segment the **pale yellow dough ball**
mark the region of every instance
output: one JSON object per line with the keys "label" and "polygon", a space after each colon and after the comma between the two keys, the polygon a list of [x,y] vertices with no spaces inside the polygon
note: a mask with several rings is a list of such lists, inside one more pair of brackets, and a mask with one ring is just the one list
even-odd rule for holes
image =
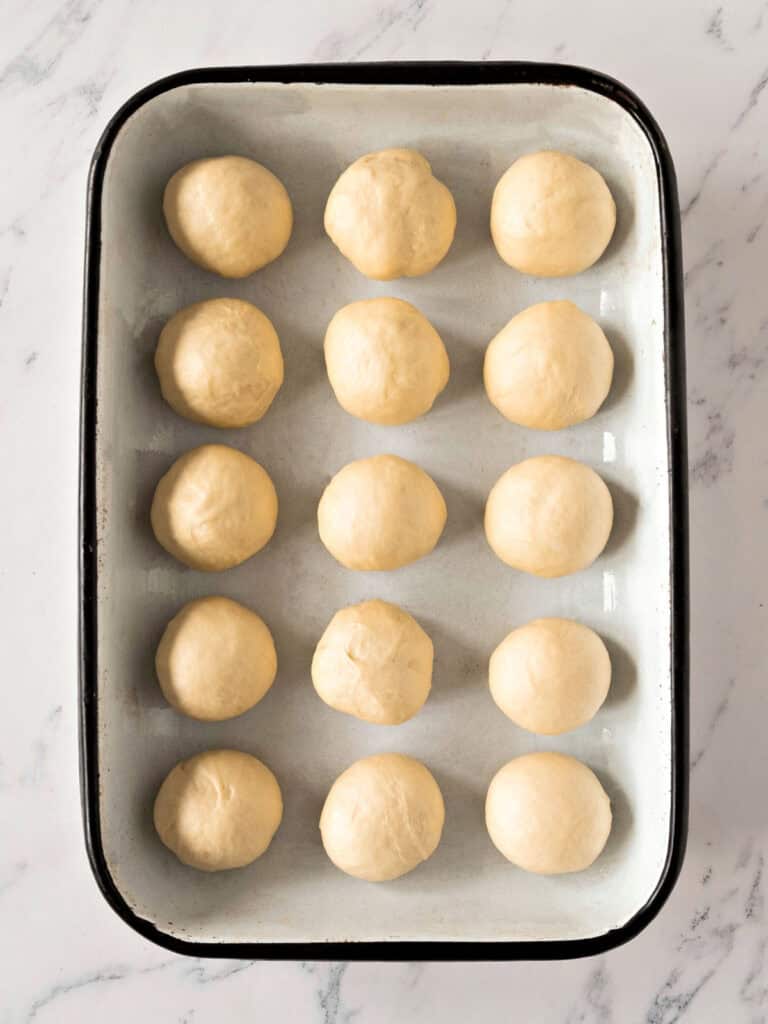
{"label": "pale yellow dough ball", "polygon": [[186,865],[209,872],[243,867],[261,856],[267,849],[282,819],[283,806],[280,788],[272,772],[258,759],[239,750],[208,750],[177,764],[162,783],[154,803],[154,824],[161,841]]}
{"label": "pale yellow dough ball", "polygon": [[264,416],[283,382],[284,368],[278,335],[267,316],[250,303],[237,299],[221,298],[201,302],[182,309],[171,318],[162,330],[155,355],[155,365],[163,396],[178,414],[190,420],[221,428],[238,428],[255,423]]}
{"label": "pale yellow dough ball", "polygon": [[532,621],[510,632],[491,655],[489,667],[489,685],[494,702],[517,725],[534,733],[556,735],[576,728],[591,720],[606,699],[611,679],[611,663],[605,644],[593,630],[573,620],[558,618],[545,618]]}
{"label": "pale yellow dough ball", "polygon": [[394,455],[378,455],[349,463],[334,476],[323,493],[318,508],[318,526],[321,539],[328,551],[345,567],[356,570],[381,571],[402,567],[430,553],[438,542],[446,521],[447,511],[441,492],[429,475],[413,463]]}
{"label": "pale yellow dough ball", "polygon": [[412,421],[430,410],[436,398],[448,382],[450,369],[448,356],[440,336],[426,317],[410,303],[396,298],[385,297],[354,302],[340,309],[331,320],[325,336],[324,350],[328,376],[339,404],[349,413],[363,420],[382,425],[399,425]]}
{"label": "pale yellow dough ball", "polygon": [[611,830],[612,818],[609,798],[594,773],[584,764],[572,757],[558,753],[543,752],[525,755],[511,760],[495,775],[488,789],[485,808],[486,824],[491,840],[507,860],[529,872],[550,875],[581,871],[589,867],[602,852]]}
{"label": "pale yellow dough ball", "polygon": [[357,761],[341,774],[330,789],[321,814],[320,827],[323,845],[331,861],[344,872],[357,878],[377,882],[392,880],[412,870],[432,855],[440,841],[445,816],[443,799],[435,778],[422,763],[408,756],[390,753],[376,755]]}
{"label": "pale yellow dough ball", "polygon": [[277,671],[277,655],[270,630],[255,612],[226,597],[210,596],[187,603],[167,625],[157,650],[155,661],[157,675],[163,694],[172,706],[193,718],[205,721],[220,721],[242,714],[260,701],[271,687]]}
{"label": "pale yellow dough ball", "polygon": [[276,259],[284,250],[291,235],[293,220],[291,201],[283,184],[272,172],[257,162],[241,156],[223,156],[196,160],[179,169],[168,182],[163,197],[163,209],[169,233],[180,250],[197,265],[227,278],[244,278]]}
{"label": "pale yellow dough ball", "polygon": [[430,692],[433,662],[433,645],[431,639],[412,616],[394,604],[379,600],[371,600],[339,610],[333,617],[320,640],[314,654],[311,671],[314,686],[319,696],[332,708],[369,722],[386,725],[397,725],[413,717],[423,706]]}
{"label": "pale yellow dough ball", "polygon": [[151,508],[151,524],[157,540],[169,553],[191,568],[208,571],[220,571],[240,564],[263,548],[272,536],[277,521],[278,503],[274,486],[267,472],[250,457],[228,446],[210,444],[194,449],[179,458],[157,484]]}
{"label": "pale yellow dough ball", "polygon": [[554,277],[574,275],[588,268],[601,257],[613,234],[616,221],[616,206],[609,189],[599,172],[573,156],[558,151],[543,151],[525,155],[516,160],[500,179],[494,192],[491,211],[491,234],[498,253],[505,262],[519,271],[533,276]]}
{"label": "pale yellow dough ball", "polygon": [[511,467],[499,479],[490,492],[485,508],[485,532],[489,544],[499,558],[512,567],[541,577],[561,577],[588,567],[600,554],[608,541],[613,521],[613,502],[607,486],[596,472],[581,462],[561,456],[540,456],[525,460]]}
{"label": "pale yellow dough ball", "polygon": [[570,301],[552,301],[531,306],[514,317],[491,341],[486,351],[484,366],[484,383],[489,400],[508,420],[526,427],[545,430],[559,430],[582,422],[595,414],[607,396],[612,380],[614,360],[610,345],[598,324]]}
{"label": "pale yellow dough ball", "polygon": [[396,148],[366,154],[350,165],[338,179],[327,200],[324,219],[326,232],[345,257],[365,276],[379,280],[419,276],[430,272],[445,257],[452,243],[456,224],[456,208],[450,190],[433,175],[429,162],[414,149]]}

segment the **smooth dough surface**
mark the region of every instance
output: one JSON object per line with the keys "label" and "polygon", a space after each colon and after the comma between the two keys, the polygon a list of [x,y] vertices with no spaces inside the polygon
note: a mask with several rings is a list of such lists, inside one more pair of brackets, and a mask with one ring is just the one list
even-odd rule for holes
{"label": "smooth dough surface", "polygon": [[161,841],[185,864],[203,871],[218,871],[245,866],[261,856],[267,849],[282,819],[283,806],[280,788],[271,770],[255,757],[238,750],[210,750],[180,762],[171,771],[161,785],[154,804],[154,824]]}
{"label": "smooth dough surface", "polygon": [[366,154],[350,165],[340,176],[329,195],[324,216],[325,231],[342,253],[366,277],[381,280],[418,276],[428,273],[445,257],[452,243],[456,224],[456,207],[450,190],[433,175],[429,162],[414,149],[394,148]]}
{"label": "smooth dough surface", "polygon": [[447,510],[441,493],[431,477],[415,464],[397,456],[386,454],[350,462],[334,476],[323,493],[318,508],[318,526],[321,539],[326,548],[341,564],[350,569],[365,571],[392,570],[409,564],[431,552],[437,543],[446,522]]}
{"label": "smooth dough surface", "polygon": [[271,632],[261,618],[253,611],[226,597],[209,596],[187,603],[167,625],[157,650],[155,661],[157,675],[163,694],[172,706],[191,717],[206,721],[220,721],[242,714],[260,701],[271,687],[277,671],[277,656]]}
{"label": "smooth dough surface", "polygon": [[264,416],[283,382],[284,368],[278,335],[268,317],[253,305],[240,299],[221,298],[201,302],[182,309],[171,318],[161,332],[155,355],[155,365],[164,398],[179,415],[191,420],[222,428],[238,428],[257,422]]}
{"label": "smooth dough surface", "polygon": [[199,447],[180,457],[158,483],[151,506],[151,522],[157,540],[169,553],[191,568],[209,571],[220,571],[240,564],[264,547],[273,534],[277,520],[278,502],[274,486],[267,472],[250,457],[229,446],[212,444]]}
{"label": "smooth dough surface", "polygon": [[328,376],[338,402],[349,413],[363,420],[384,425],[397,425],[409,422],[429,411],[438,395],[446,387],[450,371],[448,355],[438,333],[426,317],[410,303],[396,298],[383,297],[354,302],[340,309],[331,320],[325,336],[324,350]]}
{"label": "smooth dough surface", "polygon": [[564,733],[588,722],[600,708],[607,695],[611,678],[611,663],[605,644],[593,630],[573,620],[558,618],[544,618],[532,621],[510,632],[491,655],[489,667],[489,685],[494,702],[516,725],[535,733],[553,735]]}
{"label": "smooth dough surface", "polygon": [[412,616],[396,605],[380,600],[370,600],[340,610],[333,617],[319,642],[314,654],[311,671],[314,686],[319,696],[332,708],[372,723],[394,725],[407,721],[421,709],[430,693],[433,662],[433,645],[431,639]]}
{"label": "smooth dough surface", "polygon": [[196,160],[179,169],[168,182],[163,196],[163,209],[169,233],[178,247],[194,263],[223,277],[240,278],[247,276],[274,260],[283,252],[291,235],[293,220],[291,201],[283,184],[272,172],[257,162],[241,156],[225,156]]}
{"label": "smooth dough surface", "polygon": [[616,221],[615,202],[602,176],[594,168],[570,155],[555,151],[543,151],[525,155],[516,160],[500,179],[494,192],[491,211],[491,233],[498,253],[505,262],[521,272],[537,276],[556,277],[577,274],[594,264],[604,252],[613,234]]}
{"label": "smooth dough surface", "polygon": [[595,414],[607,396],[612,380],[614,361],[612,349],[599,325],[570,301],[552,301],[531,306],[514,317],[491,341],[486,351],[484,365],[484,383],[489,400],[508,420],[526,427],[547,430],[559,430],[582,422]]}
{"label": "smooth dough surface", "polygon": [[596,472],[581,462],[561,456],[537,456],[514,465],[501,476],[490,492],[485,508],[485,531],[488,542],[498,557],[512,567],[541,577],[561,577],[588,567],[600,554],[608,541],[613,521],[613,502],[608,487]]}
{"label": "smooth dough surface", "polygon": [[376,882],[392,880],[412,870],[432,855],[439,843],[444,822],[444,803],[439,787],[431,773],[421,762],[404,755],[388,753],[367,757],[354,763],[337,778],[329,792],[321,814],[320,827],[323,845],[331,861],[344,872],[357,878]]}
{"label": "smooth dough surface", "polygon": [[583,763],[572,757],[557,753],[541,752],[524,755],[508,762],[494,777],[488,789],[485,808],[487,830],[495,846],[512,863],[527,871],[539,874],[559,874],[584,870],[592,864],[603,850],[611,829],[612,816],[609,798],[594,773]]}

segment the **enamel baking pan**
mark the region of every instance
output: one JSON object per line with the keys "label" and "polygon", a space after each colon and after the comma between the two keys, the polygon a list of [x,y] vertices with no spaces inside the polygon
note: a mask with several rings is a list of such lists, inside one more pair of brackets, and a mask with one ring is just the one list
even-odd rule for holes
{"label": "enamel baking pan", "polygon": [[[587,70],[559,65],[437,63],[208,69],[177,74],[141,90],[114,116],[97,147],[89,180],[81,434],[81,704],[82,789],[87,847],[98,885],[117,913],[141,934],[179,953],[246,958],[491,960],[570,957],[602,952],[636,935],[661,908],[681,868],[687,817],[688,609],[684,346],[679,210],[673,166],[661,132],[641,102],[619,83]],[[151,364],[161,323],[187,302],[229,295],[250,299],[274,320],[285,353],[286,381],[266,418],[251,428],[225,432],[185,422],[163,403]],[[332,246],[321,228],[324,201],[340,170],[363,152],[396,145],[422,150],[457,199],[458,229],[449,257],[426,277],[383,284],[363,279]],[[602,323],[616,354],[612,393],[596,418],[553,434],[523,430],[503,420],[483,395],[481,369],[485,345],[510,317],[535,301],[570,298]],[[540,148],[563,148],[602,171],[618,203],[617,231],[604,257],[585,274],[558,280],[527,279],[500,262],[489,239],[488,216],[494,183],[517,155]],[[450,384],[427,417],[397,429],[368,425],[345,414],[333,399],[321,359],[324,328],[341,304],[382,293],[405,297],[428,315],[443,337],[453,366]],[[544,452],[574,456],[597,468],[612,490],[617,518],[608,548],[590,569],[570,577],[545,581],[511,571],[493,556],[482,534],[482,504],[495,479],[516,460]],[[360,756],[387,749],[413,754],[432,768],[448,809],[442,843],[431,860],[395,883],[374,886],[342,875],[323,855],[317,824],[324,796],[338,773]],[[546,878],[517,871],[493,848],[482,822],[485,790],[496,769],[516,754],[538,749],[566,750],[593,766],[611,797],[615,826],[603,856],[584,873]],[[285,818],[267,854],[245,869],[206,876],[180,865],[156,839],[150,813],[157,785],[177,759],[222,745],[253,752],[273,768],[284,792]],[[222,574],[195,573],[172,561],[152,538],[148,512],[155,483],[182,451],[219,440],[252,454],[274,479],[281,503],[277,532],[265,550],[244,565]],[[296,227],[284,256],[246,280],[226,282],[191,265],[175,248],[162,225],[161,195],[168,176],[191,158],[230,153],[252,156],[279,174],[293,199]],[[317,699],[308,676],[313,647],[336,609],[374,595],[403,605],[425,626],[435,642],[434,691],[422,712],[402,727],[376,727],[336,713]],[[186,600],[214,592],[230,596],[258,610],[274,633],[280,662],[276,684],[257,708],[230,722],[207,724],[185,719],[165,704],[153,674],[153,653],[165,623]],[[316,503],[330,476],[349,460],[385,450],[413,459],[434,477],[448,501],[447,530],[433,555],[395,573],[354,574],[337,565],[318,542]],[[575,617],[601,632],[612,655],[614,678],[607,704],[587,727],[557,738],[536,737],[517,728],[495,708],[487,689],[487,657],[511,628],[543,614]]]}

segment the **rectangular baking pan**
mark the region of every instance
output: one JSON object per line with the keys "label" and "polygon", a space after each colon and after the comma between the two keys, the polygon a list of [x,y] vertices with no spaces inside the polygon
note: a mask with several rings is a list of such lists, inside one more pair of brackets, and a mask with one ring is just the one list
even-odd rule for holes
{"label": "rectangular baking pan", "polygon": [[[84,314],[81,449],[81,770],[86,842],[97,884],[118,915],[144,936],[179,953],[246,958],[488,960],[562,958],[604,952],[637,934],[663,905],[681,868],[687,821],[688,604],[684,343],[679,210],[673,166],[662,133],[642,103],[620,83],[583,68],[529,63],[418,63],[204,69],[164,78],[130,98],[109,124],[94,154],[89,185]],[[267,416],[252,429],[222,432],[181,421],[161,400],[151,357],[162,322],[184,304],[221,294],[247,298],[269,314],[281,335],[287,381]],[[445,263],[425,278],[381,284],[363,279],[335,250],[321,229],[324,199],[340,171],[361,153],[395,144],[422,150],[457,198],[459,229]],[[602,322],[617,355],[613,393],[593,421],[552,435],[523,430],[501,419],[483,395],[481,373],[483,347],[511,316],[534,301],[569,297]],[[561,148],[587,160],[603,171],[618,203],[617,233],[602,261],[578,278],[536,281],[515,273],[497,258],[487,233],[490,198],[496,179],[518,154],[539,148]],[[452,382],[429,415],[404,428],[379,428],[350,418],[335,404],[323,369],[322,340],[329,318],[346,301],[390,293],[413,301],[438,326],[452,359]],[[613,490],[617,523],[605,554],[586,572],[554,582],[525,577],[497,562],[482,537],[482,504],[494,480],[514,461],[543,452],[571,455],[596,466]],[[376,887],[338,873],[323,854],[316,823],[325,793],[336,775],[359,756],[386,749],[409,753],[427,762],[443,789],[448,814],[442,843],[431,860],[397,882]],[[277,534],[264,552],[234,571],[210,575],[183,569],[152,538],[147,514],[155,482],[180,453],[207,440],[233,444],[263,462],[275,481],[281,502]],[[603,856],[583,874],[543,879],[514,869],[493,848],[482,824],[484,792],[493,773],[509,758],[532,749],[562,749],[594,767],[612,798],[615,827]],[[254,752],[273,768],[284,790],[285,819],[267,855],[246,869],[206,877],[177,863],[151,830],[151,804],[159,782],[178,759],[217,745]],[[168,176],[191,158],[229,153],[253,156],[278,173],[295,202],[295,231],[284,256],[249,279],[225,282],[192,266],[172,245],[161,222],[161,194]],[[313,694],[308,671],[313,647],[335,609],[373,595],[396,601],[411,611],[434,637],[436,655],[433,694],[421,714],[395,730],[367,725],[330,710]],[[352,458],[383,451],[411,457],[433,475],[448,499],[448,527],[434,555],[396,573],[354,574],[336,565],[318,541],[314,519],[318,497],[331,474]],[[231,722],[204,724],[185,719],[165,704],[154,679],[153,653],[164,624],[186,600],[209,593],[227,594],[258,610],[275,633],[280,665],[276,684],[256,709]],[[487,657],[510,628],[538,615],[569,615],[597,628],[609,644],[615,673],[609,700],[590,725],[552,740],[523,733],[494,707],[487,690]]]}

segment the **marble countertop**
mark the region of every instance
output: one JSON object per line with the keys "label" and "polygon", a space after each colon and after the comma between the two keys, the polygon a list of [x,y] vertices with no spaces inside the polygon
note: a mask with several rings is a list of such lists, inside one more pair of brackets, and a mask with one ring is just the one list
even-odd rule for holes
{"label": "marble countertop", "polygon": [[[407,0],[232,3],[153,3],[148,0],[6,0],[0,42],[0,117],[4,142],[0,163],[0,476],[3,481],[0,610],[5,694],[0,757],[0,1022],[173,1021],[200,1024],[257,1019],[366,1024],[519,1020],[563,1024],[768,1021],[768,939],[763,878],[768,829],[765,739],[768,632],[764,583],[768,544],[768,457],[765,444],[768,341],[768,1],[619,4],[602,1],[570,7],[559,0]],[[561,60],[596,67],[623,80],[645,100],[667,135],[677,165],[683,209],[688,333],[691,512],[692,653],[691,826],[687,858],[680,882],[661,914],[635,942],[597,959],[547,964],[280,964],[193,960],[169,954],[133,934],[104,903],[89,873],[81,832],[77,763],[77,469],[81,288],[86,173],[92,150],[109,116],[132,92],[160,76],[194,65],[395,59],[456,58]]]}

